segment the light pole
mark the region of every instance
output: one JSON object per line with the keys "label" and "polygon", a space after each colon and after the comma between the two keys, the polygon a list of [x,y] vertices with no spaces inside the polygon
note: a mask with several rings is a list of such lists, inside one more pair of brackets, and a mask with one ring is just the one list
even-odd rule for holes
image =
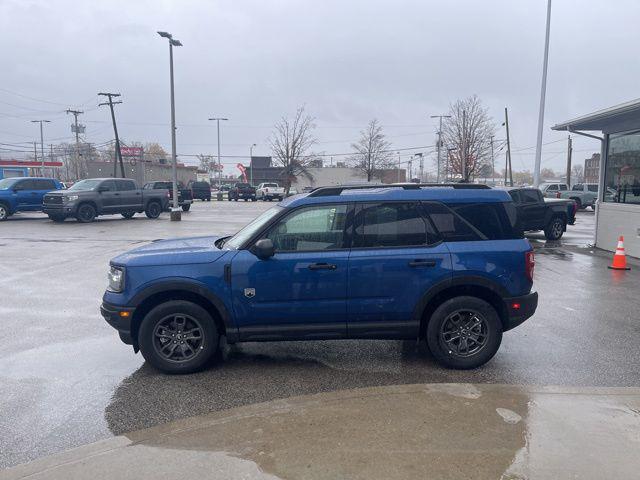
{"label": "light pole", "polygon": [[209,121],[217,121],[217,155],[219,175],[219,186],[221,186],[222,176],[222,170],[220,154],[220,121],[228,121],[228,118],[218,117],[208,118]]}
{"label": "light pole", "polygon": [[537,136],[534,171],[534,187],[538,187],[540,182],[541,154],[543,129],[546,89],[547,73],[549,44],[551,9],[551,0],[548,0],[547,9],[545,44],[543,66],[540,100]]}
{"label": "light pole", "polygon": [[50,123],[50,121],[48,120],[33,120],[30,122],[35,123],[39,123],[40,125],[41,148],[41,176],[43,177],[45,176],[44,171],[45,173],[45,159],[44,155],[43,138],[43,123]]}
{"label": "light pole", "polygon": [[397,175],[397,182],[400,183],[400,175],[401,157],[401,152],[397,151],[399,152],[396,152],[398,156],[398,160]]}
{"label": "light pole", "polygon": [[249,156],[250,164],[250,182],[253,187],[253,171],[252,152],[254,147],[258,145],[256,144],[255,143],[250,146],[250,158]]}
{"label": "light pole", "polygon": [[170,63],[170,92],[171,114],[171,131],[172,153],[172,168],[173,184],[172,188],[173,192],[173,207],[170,216],[171,221],[181,221],[181,214],[179,206],[178,197],[177,166],[176,141],[175,110],[174,87],[173,58],[173,47],[182,46],[182,44],[179,40],[173,39],[171,33],[159,31],[157,32],[162,38],[167,38],[169,43]]}
{"label": "light pole", "polygon": [[441,138],[442,132],[442,118],[451,118],[451,115],[431,115],[430,118],[439,118],[438,142],[437,149],[437,183],[440,183],[441,156],[441,150],[442,142]]}

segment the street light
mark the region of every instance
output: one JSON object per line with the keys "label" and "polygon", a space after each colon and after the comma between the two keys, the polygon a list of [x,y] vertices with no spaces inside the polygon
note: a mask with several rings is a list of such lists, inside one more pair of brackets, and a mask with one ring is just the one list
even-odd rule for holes
{"label": "street light", "polygon": [[541,156],[543,129],[545,104],[549,47],[550,26],[551,16],[551,0],[548,0],[547,6],[546,27],[544,54],[539,110],[537,137],[535,155],[534,172],[533,177],[534,187],[538,188],[540,181]]}
{"label": "street light", "polygon": [[252,186],[253,184],[253,169],[252,154],[253,148],[257,146],[255,143],[250,146],[250,158],[249,156],[250,164],[250,182]]}
{"label": "street light", "polygon": [[217,157],[218,161],[219,179],[219,186],[221,186],[222,178],[222,169],[220,155],[220,121],[228,121],[228,118],[218,117],[208,118],[209,121],[217,121]]}
{"label": "street light", "polygon": [[175,111],[174,84],[173,61],[173,46],[182,46],[181,42],[173,38],[171,34],[166,32],[159,31],[157,32],[162,38],[167,38],[169,42],[170,72],[170,92],[171,114],[171,130],[172,152],[172,168],[173,184],[172,188],[173,192],[173,207],[170,215],[171,221],[181,221],[181,214],[179,206],[178,197],[177,168],[176,140]]}
{"label": "street light", "polygon": [[437,173],[436,182],[440,184],[441,157],[441,150],[442,142],[441,138],[442,134],[442,118],[451,118],[451,115],[431,115],[430,118],[439,118],[438,142],[437,149]]}
{"label": "street light", "polygon": [[39,123],[40,125],[41,147],[41,176],[44,177],[45,165],[44,149],[43,144],[43,123],[50,123],[50,121],[48,120],[32,120],[31,123]]}

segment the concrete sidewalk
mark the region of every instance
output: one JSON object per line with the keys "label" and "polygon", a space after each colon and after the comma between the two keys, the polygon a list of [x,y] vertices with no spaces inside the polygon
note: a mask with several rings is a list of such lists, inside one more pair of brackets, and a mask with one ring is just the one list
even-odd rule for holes
{"label": "concrete sidewalk", "polygon": [[113,438],[0,472],[0,479],[136,479],[177,478],[249,479],[408,479],[415,478],[462,479],[637,478],[640,470],[640,388],[523,387],[503,385],[441,384],[421,384],[366,388],[298,397],[252,405],[179,421]]}

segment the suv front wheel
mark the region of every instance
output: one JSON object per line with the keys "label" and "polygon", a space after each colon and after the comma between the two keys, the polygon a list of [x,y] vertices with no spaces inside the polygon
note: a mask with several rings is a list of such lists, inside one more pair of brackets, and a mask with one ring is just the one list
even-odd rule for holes
{"label": "suv front wheel", "polygon": [[138,337],[140,349],[146,361],[165,373],[191,373],[202,369],[213,356],[217,349],[219,338],[214,320],[208,312],[200,306],[188,301],[177,300],[163,303],[155,307],[146,315],[141,324]]}
{"label": "suv front wheel", "polygon": [[489,361],[496,353],[501,343],[502,337],[502,325],[496,310],[488,303],[480,298],[467,296],[459,296],[446,301],[439,306],[432,315],[427,326],[426,338],[429,349],[439,363],[449,368],[462,369],[471,369],[479,367]]}

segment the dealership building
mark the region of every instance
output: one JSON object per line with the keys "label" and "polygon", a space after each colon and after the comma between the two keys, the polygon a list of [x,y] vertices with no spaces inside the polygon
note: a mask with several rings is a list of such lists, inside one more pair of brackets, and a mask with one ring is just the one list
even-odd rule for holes
{"label": "dealership building", "polygon": [[635,257],[640,257],[640,99],[588,114],[556,125],[552,129],[558,131],[566,131],[599,140],[601,144],[598,203],[596,214],[596,224],[595,241],[596,247],[611,251],[615,250],[618,237],[624,234],[626,253]]}

